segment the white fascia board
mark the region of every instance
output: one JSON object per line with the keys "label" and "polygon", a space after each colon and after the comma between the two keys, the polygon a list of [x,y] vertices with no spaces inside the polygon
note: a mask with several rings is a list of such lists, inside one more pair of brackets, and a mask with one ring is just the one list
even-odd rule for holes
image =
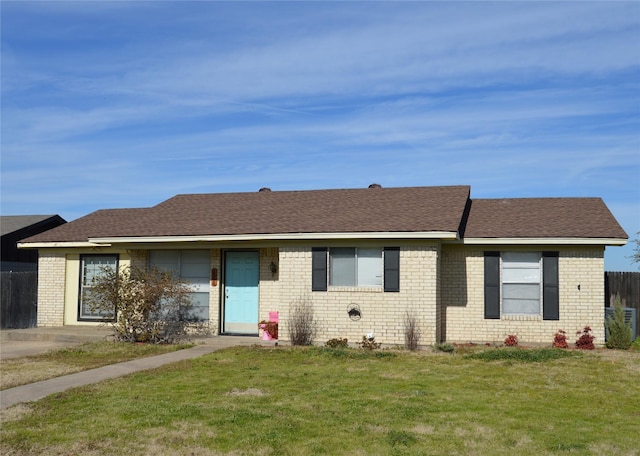
{"label": "white fascia board", "polygon": [[180,236],[129,237],[116,237],[90,238],[89,241],[96,244],[147,243],[196,242],[218,242],[241,241],[268,241],[281,240],[285,241],[298,240],[329,240],[370,239],[431,239],[454,240],[459,239],[458,232],[356,232],[354,233],[294,233],[272,234],[254,234],[220,235]]}
{"label": "white fascia board", "polygon": [[18,248],[88,248],[105,247],[109,247],[110,244],[90,242],[37,242],[33,243],[17,243]]}
{"label": "white fascia board", "polygon": [[598,245],[621,246],[627,244],[627,239],[621,238],[464,238],[462,244],[475,245],[559,245]]}

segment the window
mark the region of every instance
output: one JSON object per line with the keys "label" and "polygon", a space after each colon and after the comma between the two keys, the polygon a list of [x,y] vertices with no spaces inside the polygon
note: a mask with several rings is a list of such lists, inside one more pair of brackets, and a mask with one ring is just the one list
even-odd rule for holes
{"label": "window", "polygon": [[329,265],[330,276],[329,285],[334,286],[378,287],[382,286],[382,249],[346,248],[330,248],[329,253],[330,267]]}
{"label": "window", "polygon": [[535,252],[503,252],[502,257],[502,314],[535,315],[540,315],[541,288],[540,283],[541,278],[540,269],[540,254]]}
{"label": "window", "polygon": [[149,262],[150,266],[167,271],[172,272],[192,287],[194,291],[191,295],[192,306],[191,311],[193,318],[201,321],[209,319],[209,291],[210,269],[210,253],[206,250],[154,250],[150,251]]}
{"label": "window", "polygon": [[327,291],[327,285],[334,287],[355,287],[384,288],[384,291],[390,291],[395,292],[399,291],[399,248],[359,248],[351,247],[341,248],[312,248],[312,291]]}
{"label": "window", "polygon": [[485,319],[498,319],[503,315],[542,315],[545,320],[559,320],[558,275],[558,252],[490,252],[485,252],[484,261]]}
{"label": "window", "polygon": [[87,297],[91,292],[93,279],[97,277],[106,269],[115,270],[118,266],[118,255],[81,255],[80,260],[80,281],[79,304],[79,311],[78,320],[105,320],[113,318],[115,312],[97,311],[91,309],[87,301]]}

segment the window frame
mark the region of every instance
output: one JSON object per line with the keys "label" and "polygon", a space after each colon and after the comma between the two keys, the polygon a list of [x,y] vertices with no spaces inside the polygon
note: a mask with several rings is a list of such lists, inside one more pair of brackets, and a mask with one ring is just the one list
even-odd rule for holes
{"label": "window frame", "polygon": [[77,321],[90,322],[108,322],[115,321],[116,315],[116,309],[114,304],[113,315],[97,316],[99,315],[85,315],[83,311],[84,307],[83,297],[84,297],[86,290],[92,288],[86,283],[87,279],[85,275],[85,262],[87,258],[106,258],[110,257],[115,259],[114,270],[119,270],[120,255],[116,253],[110,254],[81,254],[79,258],[79,279],[78,298]]}
{"label": "window frame", "polygon": [[[535,251],[507,251],[501,252],[500,259],[501,314],[507,317],[518,316],[538,316],[542,315],[543,289],[542,253]],[[525,288],[532,288],[535,284],[537,291],[535,300],[537,308],[535,312],[529,312],[512,310],[506,311],[505,306],[506,301],[515,302],[533,301],[532,297],[507,297],[506,289],[510,289],[509,294],[512,293],[512,290],[519,286],[524,290]],[[532,280],[525,276],[520,277],[519,279],[507,278],[507,271],[536,271],[537,276],[536,280]],[[505,261],[506,255],[511,256],[521,255],[536,256],[536,261],[526,261],[514,259]]]}
{"label": "window frame", "polygon": [[[346,287],[353,288],[382,288],[384,272],[383,248],[373,247],[330,247],[328,253],[328,286],[334,288]],[[340,270],[336,278],[336,272],[338,268],[337,261],[335,261],[339,258],[347,261],[341,261]],[[352,284],[349,280],[344,280],[343,276],[344,272],[350,272],[351,276],[346,278],[353,280]],[[365,251],[371,252],[375,251],[376,256],[369,256],[364,254]],[[345,271],[346,267],[353,267],[352,271]],[[375,268],[369,266],[375,261]],[[372,271],[374,275],[364,273]],[[373,282],[366,282],[372,278]],[[348,264],[349,260],[354,264]],[[350,254],[347,256],[343,255],[346,253]]]}
{"label": "window frame", "polygon": [[[537,318],[544,320],[560,320],[559,251],[509,250],[507,251],[484,251],[484,319],[506,319],[522,317]],[[503,257],[505,253],[536,253],[539,259],[538,264],[539,309],[537,313],[511,312],[504,312],[504,278]],[[507,281],[507,284],[517,283],[517,281]],[[530,281],[522,283],[533,283]]]}
{"label": "window frame", "polygon": [[[400,292],[400,247],[339,247],[311,247],[311,291],[315,292],[340,291],[346,289],[351,289],[387,292]],[[354,258],[356,249],[367,250],[380,250],[381,254],[379,284],[374,285],[370,284],[356,285],[331,284],[330,249],[347,248],[354,249]]]}

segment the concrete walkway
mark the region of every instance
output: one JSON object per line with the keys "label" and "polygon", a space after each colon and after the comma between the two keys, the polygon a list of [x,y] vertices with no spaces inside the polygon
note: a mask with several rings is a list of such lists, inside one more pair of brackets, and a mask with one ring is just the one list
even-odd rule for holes
{"label": "concrete walkway", "polygon": [[[274,342],[264,342],[257,337],[225,336],[217,336],[198,340],[199,345],[192,348],[150,357],[137,359],[37,382],[0,391],[0,409],[4,409],[18,403],[34,401],[41,399],[49,395],[77,387],[127,375],[132,373],[155,368],[167,364],[198,357],[215,351],[234,346],[245,345],[264,344],[274,345]],[[1,345],[12,344],[6,335],[2,337]],[[77,344],[82,342],[70,340],[66,342],[54,342],[58,344]],[[40,343],[42,347],[42,341],[35,341]]]}

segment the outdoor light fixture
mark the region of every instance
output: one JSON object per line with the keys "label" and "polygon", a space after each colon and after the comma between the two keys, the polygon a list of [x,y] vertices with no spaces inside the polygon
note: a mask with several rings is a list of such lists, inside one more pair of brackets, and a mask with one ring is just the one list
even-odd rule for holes
{"label": "outdoor light fixture", "polygon": [[356,304],[350,304],[348,307],[347,311],[350,319],[354,321],[360,320],[361,316],[361,312],[360,307]]}
{"label": "outdoor light fixture", "polygon": [[269,268],[273,276],[274,275],[275,275],[277,271],[277,267],[275,263],[272,260],[269,267]]}

